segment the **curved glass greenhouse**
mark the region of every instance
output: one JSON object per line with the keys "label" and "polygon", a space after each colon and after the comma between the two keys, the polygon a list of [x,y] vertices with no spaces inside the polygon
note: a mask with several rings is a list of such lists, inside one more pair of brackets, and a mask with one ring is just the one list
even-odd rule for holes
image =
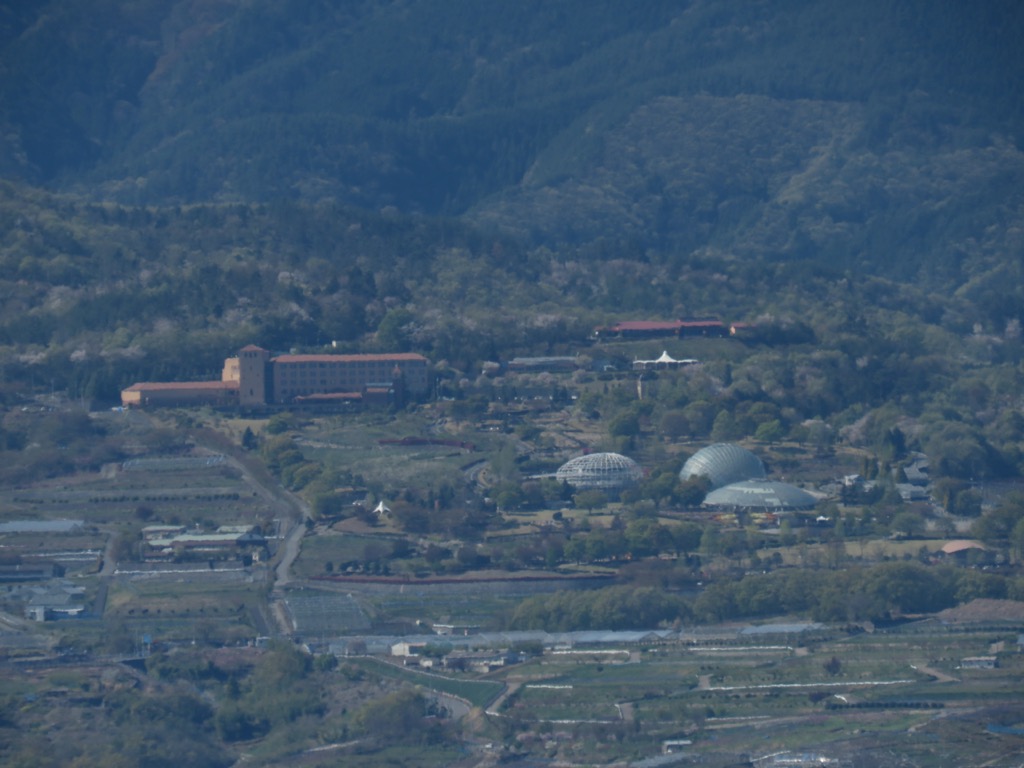
{"label": "curved glass greenhouse", "polygon": [[565,482],[577,489],[613,489],[624,488],[637,482],[643,477],[643,471],[634,460],[616,453],[595,453],[574,458],[562,465],[556,472],[556,477],[559,482]]}
{"label": "curved glass greenhouse", "polygon": [[763,463],[755,454],[740,446],[728,443],[716,443],[701,449],[687,460],[680,471],[680,479],[686,481],[692,478],[704,476],[710,478],[713,488],[719,488],[732,483],[755,479],[763,479],[766,475]]}
{"label": "curved glass greenhouse", "polygon": [[737,509],[778,511],[812,509],[818,500],[809,493],[795,486],[781,482],[757,480],[751,480],[731,484],[715,490],[708,494],[703,503],[705,506],[723,509]]}

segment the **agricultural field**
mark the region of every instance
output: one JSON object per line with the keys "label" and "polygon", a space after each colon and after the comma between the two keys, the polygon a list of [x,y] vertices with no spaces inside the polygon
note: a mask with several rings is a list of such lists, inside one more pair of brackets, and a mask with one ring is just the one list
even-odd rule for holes
{"label": "agricultural field", "polygon": [[123,413],[119,414],[101,414],[94,420],[102,425],[110,441],[117,441],[123,458],[105,463],[94,471],[85,471],[14,487],[0,487],[0,521],[64,519],[85,520],[89,526],[131,527],[159,523],[191,525],[199,524],[262,523],[273,517],[274,509],[270,500],[254,486],[241,467],[221,452],[197,444],[178,428],[165,426],[143,414]]}
{"label": "agricultural field", "polygon": [[[62,608],[46,611],[59,621],[38,625],[39,632],[48,629],[58,645],[116,653],[137,653],[143,636],[161,642],[249,642],[271,630],[267,608],[267,568],[258,563],[246,565],[232,548],[191,552],[180,549],[151,561],[142,531],[149,525],[210,534],[222,526],[255,526],[268,532],[271,552],[278,521],[290,511],[273,490],[255,480],[249,468],[216,444],[208,445],[192,436],[173,413],[156,418],[132,412],[101,412],[78,422],[77,430],[100,432],[109,448],[109,461],[55,477],[39,477],[32,482],[0,485],[0,553],[9,585],[2,608],[15,617],[42,594],[48,606],[63,589],[80,612],[75,620],[60,619]],[[27,581],[29,570],[42,568],[58,579],[44,590]],[[28,419],[77,422],[50,409],[18,416]],[[13,653],[20,641],[17,632],[4,639],[3,647]]]}
{"label": "agricultural field", "polygon": [[[742,636],[736,627],[717,627],[717,641],[708,630],[680,643],[550,648],[489,673],[423,671],[367,657],[346,658],[345,666],[420,690],[425,695],[461,699],[476,714],[461,720],[466,743],[480,746],[489,740],[507,761],[529,754],[540,765],[633,765],[659,754],[666,740],[685,740],[677,764],[722,766],[747,763],[783,753],[812,753],[834,765],[854,767],[985,765],[1007,768],[1018,765],[1024,721],[1024,658],[1012,630],[908,626],[902,630],[863,632],[826,628],[807,634],[802,641],[792,635]],[[995,669],[969,669],[963,661],[981,655],[994,657]]]}
{"label": "agricultural field", "polygon": [[[913,755],[921,766],[944,765],[942,758],[954,753],[965,766],[978,753],[998,768],[1023,720],[1024,664],[1014,627],[951,632],[934,623],[904,633],[871,631],[870,622],[824,627],[803,635],[745,636],[695,607],[707,588],[817,567],[823,581],[844,564],[923,564],[951,538],[936,529],[909,541],[878,531],[838,540],[812,518],[795,533],[768,515],[744,518],[646,498],[599,498],[591,510],[547,483],[543,498],[502,506],[505,489],[541,485],[540,475],[580,449],[574,439],[600,444],[592,424],[570,410],[541,410],[535,424],[515,424],[486,412],[477,420],[451,420],[439,404],[411,412],[231,419],[215,413],[102,414],[108,439],[121,438],[123,457],[96,468],[0,491],[0,521],[39,523],[43,528],[0,528],[0,543],[23,560],[65,557],[66,575],[85,588],[86,617],[18,629],[5,658],[38,658],[48,652],[107,654],[142,665],[153,655],[188,658],[206,648],[257,650],[274,636],[311,649],[324,686],[319,701],[338,701],[338,711],[320,720],[300,716],[289,732],[272,731],[245,753],[258,764],[272,764],[301,743],[311,765],[322,746],[347,745],[356,721],[344,714],[348,686],[364,699],[415,691],[445,716],[438,719],[461,746],[440,742],[424,764],[443,765],[472,753],[482,761],[523,758],[581,765],[637,762],[658,756],[665,740],[687,740],[684,756],[705,765],[725,765],[788,750],[810,749],[848,765],[898,765],[890,755]],[[601,595],[644,588],[679,601],[679,613],[644,626],[693,627],[692,640],[653,645],[532,649],[517,663],[483,672],[405,668],[383,657],[325,658],[333,640],[425,634],[437,623],[494,632],[515,627],[525,600],[561,594],[584,595],[596,587],[595,601],[578,611],[579,621],[593,621]],[[144,527],[176,525],[203,531],[236,524],[258,525],[267,535],[267,548],[253,561],[180,552],[166,560],[142,559]],[[819,456],[808,446],[780,444],[759,449],[776,466],[799,467],[821,481],[855,469],[860,456],[851,451]],[[683,456],[699,447],[682,441],[645,440],[634,454],[671,478]],[[570,541],[614,542],[623,548],[581,560],[568,554]],[[320,515],[317,494],[343,495],[346,504]],[[293,452],[307,475],[284,472],[276,460]],[[964,668],[964,658],[996,657],[996,669]],[[374,754],[397,761],[407,745],[394,744]],[[30,629],[49,634],[49,647],[29,643]],[[712,546],[708,530],[732,536],[730,545]],[[652,550],[640,534],[657,528],[663,533]],[[354,747],[345,764],[374,764]],[[216,689],[221,712],[233,713],[230,696]],[[663,534],[696,530],[700,537],[682,541]],[[984,590],[990,577],[981,574],[973,588]],[[371,514],[378,500],[392,509]],[[346,675],[327,674],[340,662]],[[946,745],[947,731],[961,741]]]}
{"label": "agricultural field", "polygon": [[364,633],[370,628],[380,634],[420,632],[434,624],[452,624],[490,630],[500,629],[506,618],[525,597],[562,589],[582,589],[594,586],[594,581],[565,580],[553,575],[548,579],[532,579],[508,577],[483,580],[478,573],[473,577],[440,581],[409,581],[387,582],[346,580],[336,582],[326,579],[302,588],[288,590],[285,597],[290,613],[295,617],[296,633],[308,639]]}
{"label": "agricultural field", "polygon": [[183,569],[174,574],[159,574],[152,577],[119,576],[113,579],[108,591],[103,620],[117,625],[133,636],[147,636],[169,643],[195,640],[198,636],[208,643],[233,645],[242,642],[251,642],[270,631],[265,604],[266,585],[261,581],[266,576],[239,569],[235,570]]}
{"label": "agricultural field", "polygon": [[[1004,760],[1019,752],[1022,736],[987,732],[988,725],[1019,727],[1024,721],[1024,659],[1013,632],[937,631],[933,633],[836,633],[832,638],[794,647],[764,643],[674,646],[551,653],[506,669],[497,676],[508,684],[507,694],[493,708],[495,717],[535,731],[603,728],[610,734],[627,729],[602,745],[622,759],[633,759],[642,753],[641,743],[685,736],[694,742],[684,752],[701,761],[725,753],[761,756],[787,750],[813,750],[848,765],[901,765],[889,748],[896,743],[903,760],[913,754],[914,765],[1016,765]],[[994,642],[1002,643],[996,669],[964,669],[963,659],[990,653]],[[947,727],[956,733],[947,743]]]}
{"label": "agricultural field", "polygon": [[40,524],[40,521],[12,521],[6,525],[0,524],[0,551],[8,562],[21,562],[27,565],[47,563],[56,563],[66,576],[86,575],[95,572],[103,558],[104,549],[108,541],[108,535],[98,527],[85,524],[81,519],[62,519]]}

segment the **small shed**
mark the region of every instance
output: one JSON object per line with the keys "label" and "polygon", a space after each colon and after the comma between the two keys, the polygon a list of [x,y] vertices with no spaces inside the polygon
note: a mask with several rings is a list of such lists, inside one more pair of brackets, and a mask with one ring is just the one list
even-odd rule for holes
{"label": "small shed", "polygon": [[994,669],[998,667],[998,659],[994,656],[980,656],[978,657],[968,657],[961,660],[960,669]]}
{"label": "small shed", "polygon": [[394,643],[391,647],[391,656],[404,657],[418,656],[422,654],[426,647],[426,643],[402,641],[403,642]]}

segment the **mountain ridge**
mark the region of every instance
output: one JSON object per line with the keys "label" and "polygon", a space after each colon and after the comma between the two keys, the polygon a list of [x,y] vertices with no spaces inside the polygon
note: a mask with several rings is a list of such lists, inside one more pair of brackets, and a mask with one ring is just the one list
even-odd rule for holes
{"label": "mountain ridge", "polygon": [[[924,110],[986,129],[1001,126],[1020,136],[1021,107],[1013,99],[1023,58],[1008,42],[1024,16],[1010,4],[991,1],[966,14],[956,3],[869,4],[855,10],[830,2],[797,2],[724,9],[712,3],[666,1],[627,11],[611,3],[529,3],[505,10],[472,2],[353,3],[341,10],[328,3],[243,3],[158,0],[128,6],[109,0],[90,13],[59,2],[47,3],[0,51],[8,75],[0,81],[7,96],[6,123],[23,140],[31,139],[33,126],[51,129],[65,115],[78,144],[92,144],[90,184],[167,173],[158,148],[171,137],[274,117],[347,118],[354,124],[322,139],[359,138],[360,119],[378,130],[389,125],[395,134],[380,147],[415,173],[416,140],[436,117],[450,124],[474,117],[474,131],[483,143],[509,130],[521,142],[540,127],[534,148],[539,152],[561,131],[578,140],[588,115],[626,114],[656,96],[759,94],[780,99],[855,100],[898,119],[915,93],[927,93]],[[198,201],[218,192],[215,167],[205,183],[178,179],[121,202]],[[73,185],[79,173],[64,173],[60,156],[49,161],[50,177]],[[222,157],[230,167],[244,161],[251,144],[241,142]],[[285,120],[263,126],[263,135],[283,138],[296,123]],[[227,196],[251,200],[261,187],[226,189]],[[289,189],[262,177],[264,195],[288,194]],[[425,212],[437,211],[437,201],[411,197]],[[443,132],[440,147],[468,138]],[[480,125],[487,114],[500,115],[499,125]],[[303,158],[291,156],[278,168],[291,169]],[[471,173],[473,168],[454,163],[452,174]],[[198,167],[210,157],[208,148],[193,160]],[[43,163],[41,145],[27,160]],[[537,123],[520,122],[523,113],[537,115]],[[324,166],[344,179],[345,168]],[[44,53],[54,62],[42,68]]]}
{"label": "mountain ridge", "polygon": [[[609,2],[530,2],[508,6],[435,0],[354,3],[203,0],[102,1],[88,8],[55,0],[33,8],[11,8],[0,15],[0,174],[80,201],[163,208],[209,204],[331,206],[417,227],[424,218],[474,227],[478,241],[514,240],[566,280],[567,265],[620,262],[665,275],[702,261],[808,261],[838,275],[877,275],[948,293],[994,285],[988,274],[1016,274],[1024,212],[1024,52],[1024,12],[1013,2],[989,0],[966,9],[956,2],[872,2],[854,7],[827,0],[725,6],[703,0],[663,0],[630,10]],[[1019,288],[1005,280],[998,300],[988,302],[995,330],[1018,317]],[[356,258],[325,245],[320,257],[343,273]],[[415,249],[428,264],[446,249]]]}

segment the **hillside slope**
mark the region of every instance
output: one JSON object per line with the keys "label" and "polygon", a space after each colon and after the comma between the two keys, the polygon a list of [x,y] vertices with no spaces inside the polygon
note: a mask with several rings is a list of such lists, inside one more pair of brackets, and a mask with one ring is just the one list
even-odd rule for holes
{"label": "hillside slope", "polygon": [[9,8],[0,13],[0,174],[101,199],[146,205],[206,201],[326,200],[378,210],[388,206],[407,213],[459,215],[504,227],[551,247],[594,244],[597,252],[683,252],[722,249],[744,256],[818,259],[849,270],[878,270],[903,279],[938,273],[949,283],[964,282],[961,261],[993,258],[1015,246],[1006,232],[1020,225],[1024,124],[1024,10],[1005,0],[843,4],[826,0],[730,5],[701,0],[662,0],[631,9],[610,1],[500,4],[443,0],[349,3],[192,0],[103,1],[86,6],[53,0],[36,8]]}
{"label": "hillside slope", "polygon": [[562,177],[539,178],[544,165],[538,161],[519,186],[478,205],[469,216],[478,222],[496,225],[541,242],[549,240],[579,244],[606,239],[627,253],[631,244],[668,251],[729,253],[748,258],[819,260],[840,271],[886,275],[898,279],[918,279],[935,286],[956,286],[1020,249],[1024,210],[1024,152],[1001,136],[980,146],[950,141],[925,152],[913,150],[910,136],[903,147],[874,148],[862,141],[867,119],[864,105],[820,100],[782,100],[759,96],[722,97],[699,95],[687,97],[660,97],[642,105],[603,136],[590,164]]}

